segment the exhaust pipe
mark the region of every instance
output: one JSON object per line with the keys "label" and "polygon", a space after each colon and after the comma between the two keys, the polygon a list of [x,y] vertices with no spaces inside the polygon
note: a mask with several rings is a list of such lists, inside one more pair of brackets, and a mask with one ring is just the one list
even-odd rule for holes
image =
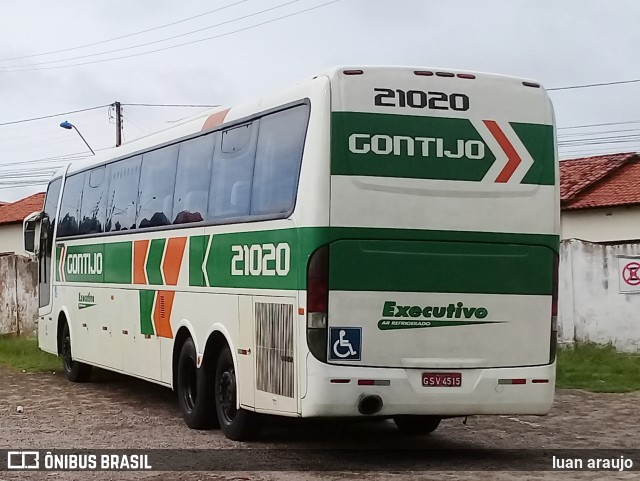
{"label": "exhaust pipe", "polygon": [[362,395],[358,402],[358,409],[361,414],[366,415],[372,415],[377,413],[381,410],[383,406],[383,402],[380,396],[376,395]]}

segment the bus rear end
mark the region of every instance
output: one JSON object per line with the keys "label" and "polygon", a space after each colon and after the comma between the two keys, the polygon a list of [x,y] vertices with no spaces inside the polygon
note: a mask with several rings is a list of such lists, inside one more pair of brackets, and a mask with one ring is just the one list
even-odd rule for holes
{"label": "bus rear end", "polygon": [[366,68],[340,69],[331,76],[331,193],[329,242],[312,255],[307,272],[308,378],[302,405],[302,416],[343,415],[429,415],[439,417],[479,414],[546,414],[552,405],[554,388],[559,217],[557,156],[555,149],[553,108],[543,88],[533,82],[487,74],[407,68]]}

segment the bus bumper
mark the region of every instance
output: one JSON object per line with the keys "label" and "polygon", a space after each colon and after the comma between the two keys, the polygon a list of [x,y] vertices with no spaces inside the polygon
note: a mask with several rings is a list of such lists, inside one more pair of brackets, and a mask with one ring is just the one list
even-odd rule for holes
{"label": "bus bumper", "polygon": [[[308,376],[306,393],[301,400],[301,417],[364,416],[359,412],[358,405],[363,396],[376,395],[382,399],[382,407],[376,416],[421,415],[457,416],[488,414],[516,414],[543,415],[548,413],[553,403],[555,380],[555,362],[549,365],[529,367],[482,369],[402,369],[337,366],[324,364],[309,355],[307,359]],[[423,387],[422,382],[422,372],[462,372],[462,382],[460,387]],[[358,380],[389,381],[387,385],[359,385]],[[523,384],[508,384],[513,379],[525,380]]]}

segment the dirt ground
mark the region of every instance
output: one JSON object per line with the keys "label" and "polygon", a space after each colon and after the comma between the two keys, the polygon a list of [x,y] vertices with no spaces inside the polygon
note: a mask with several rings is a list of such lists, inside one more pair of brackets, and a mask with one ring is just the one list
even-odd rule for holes
{"label": "dirt ground", "polygon": [[[260,456],[270,456],[269,450],[345,448],[370,448],[371,463],[384,459],[385,450],[396,448],[437,449],[446,448],[483,449],[490,458],[496,449],[544,449],[591,448],[632,449],[639,448],[638,434],[640,430],[640,392],[625,394],[596,394],[574,390],[559,390],[550,416],[486,416],[469,418],[465,426],[460,418],[445,420],[433,435],[411,439],[401,436],[390,421],[372,422],[269,420],[260,441],[249,444],[234,442],[225,438],[219,430],[195,431],[187,428],[181,417],[175,395],[172,391],[149,383],[101,371],[87,384],[71,384],[59,374],[20,373],[0,366],[0,449],[108,449],[121,448],[256,449]],[[29,479],[57,480],[112,479],[258,480],[335,479],[498,479],[637,479],[638,472],[614,473],[592,472],[535,472],[455,471],[459,466],[453,461],[441,471],[393,471],[392,463],[380,464],[380,471],[321,472],[313,470],[319,460],[300,458],[300,471],[208,472],[46,472],[32,473],[0,472],[0,480]],[[23,406],[23,413],[16,412],[17,406]]]}

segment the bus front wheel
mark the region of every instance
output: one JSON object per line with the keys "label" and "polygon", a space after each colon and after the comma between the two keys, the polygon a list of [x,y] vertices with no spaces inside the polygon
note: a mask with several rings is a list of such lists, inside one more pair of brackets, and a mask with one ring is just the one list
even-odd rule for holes
{"label": "bus front wheel", "polygon": [[92,366],[73,360],[71,349],[71,341],[69,328],[65,321],[62,333],[61,344],[61,354],[63,362],[63,366],[65,374],[68,380],[72,382],[85,382],[89,380],[91,374]]}
{"label": "bus front wheel", "polygon": [[437,416],[421,415],[406,415],[404,416],[395,416],[393,419],[400,432],[407,435],[426,435],[436,430],[440,423],[441,417]]}
{"label": "bus front wheel", "polygon": [[215,426],[215,415],[213,411],[213,386],[207,374],[207,365],[197,368],[195,346],[191,338],[187,338],[182,346],[178,361],[177,390],[179,402],[185,423],[192,429],[208,429]]}
{"label": "bus front wheel", "polygon": [[260,426],[258,416],[253,412],[248,411],[238,407],[237,402],[237,396],[238,390],[233,360],[229,347],[225,346],[220,353],[216,369],[215,382],[215,401],[217,414],[221,429],[226,437],[232,440],[241,441],[254,439],[259,433]]}

